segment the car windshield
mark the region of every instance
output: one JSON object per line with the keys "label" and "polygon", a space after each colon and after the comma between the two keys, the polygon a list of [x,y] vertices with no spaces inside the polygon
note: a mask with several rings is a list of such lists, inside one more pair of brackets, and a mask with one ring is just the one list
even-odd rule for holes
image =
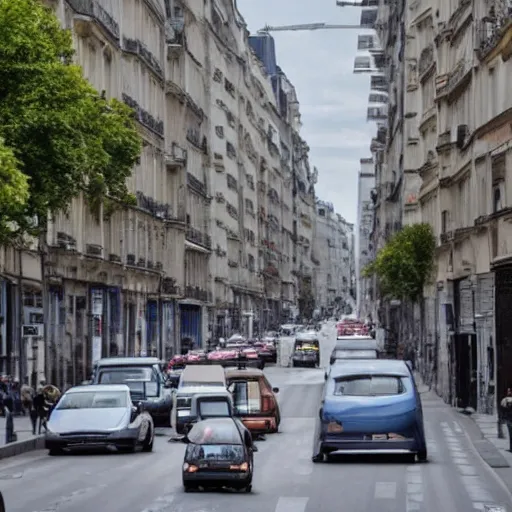
{"label": "car windshield", "polygon": [[224,444],[217,444],[203,445],[191,444],[187,446],[186,457],[185,455],[186,460],[200,461],[205,460],[219,461],[242,462],[244,459],[244,449],[242,445]]}
{"label": "car windshield", "polygon": [[82,391],[78,392],[68,393],[63,395],[56,408],[58,410],[84,409],[126,408],[128,404],[128,398],[127,393],[120,391]]}
{"label": "car windshield", "polygon": [[336,350],[334,356],[335,359],[376,359],[377,355],[375,350]]}
{"label": "car windshield", "polygon": [[156,374],[151,367],[110,367],[99,370],[98,384],[126,384],[130,389],[131,393],[140,394],[149,397],[154,397],[158,396],[158,383]]}
{"label": "car windshield", "polygon": [[200,417],[217,416],[223,416],[230,417],[230,412],[229,407],[227,402],[219,400],[220,401],[201,401],[199,404]]}
{"label": "car windshield", "polygon": [[358,376],[336,379],[335,384],[334,395],[343,396],[385,396],[398,395],[404,392],[404,385],[401,377],[391,376],[367,375],[369,376]]}
{"label": "car windshield", "polygon": [[228,445],[233,444],[242,444],[240,434],[233,420],[224,418],[222,419],[215,419],[203,421],[195,424],[189,432],[188,437],[191,443],[204,445],[208,444],[217,445],[224,444]]}

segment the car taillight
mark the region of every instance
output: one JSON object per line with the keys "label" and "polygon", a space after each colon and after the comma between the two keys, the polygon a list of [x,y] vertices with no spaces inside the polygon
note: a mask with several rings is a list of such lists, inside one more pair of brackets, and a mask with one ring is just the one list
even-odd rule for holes
{"label": "car taillight", "polygon": [[262,412],[269,412],[273,410],[273,406],[274,406],[272,397],[268,396],[269,395],[264,395],[262,398]]}
{"label": "car taillight", "polygon": [[190,473],[194,473],[198,471],[198,467],[194,465],[191,465],[187,463],[184,463],[183,468],[184,471]]}

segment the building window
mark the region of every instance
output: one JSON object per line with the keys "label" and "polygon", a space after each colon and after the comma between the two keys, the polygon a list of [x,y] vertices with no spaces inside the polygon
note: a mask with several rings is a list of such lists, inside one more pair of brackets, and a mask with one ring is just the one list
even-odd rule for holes
{"label": "building window", "polygon": [[325,209],[319,209],[318,213],[320,217],[325,217],[326,214]]}
{"label": "building window", "polygon": [[447,210],[443,210],[441,214],[441,234],[446,234],[449,230],[449,213]]}

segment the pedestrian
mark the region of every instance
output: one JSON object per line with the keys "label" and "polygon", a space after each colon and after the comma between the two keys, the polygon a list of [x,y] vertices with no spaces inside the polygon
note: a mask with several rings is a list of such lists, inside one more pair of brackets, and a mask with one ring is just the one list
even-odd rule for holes
{"label": "pedestrian", "polygon": [[508,431],[509,437],[509,451],[512,452],[512,388],[508,387],[506,395],[502,400],[501,403],[502,420],[506,423]]}
{"label": "pedestrian", "polygon": [[21,402],[23,415],[25,415],[31,411],[33,407],[34,390],[28,383],[28,378],[25,378],[24,384],[22,385],[20,393],[21,397]]}
{"label": "pedestrian", "polygon": [[36,428],[37,420],[39,420],[38,434],[42,434],[41,433],[42,426],[47,432],[47,418],[49,409],[49,405],[46,400],[43,387],[39,387],[36,396],[34,397],[33,404],[35,412],[35,422],[33,422],[33,430],[34,436],[36,433]]}

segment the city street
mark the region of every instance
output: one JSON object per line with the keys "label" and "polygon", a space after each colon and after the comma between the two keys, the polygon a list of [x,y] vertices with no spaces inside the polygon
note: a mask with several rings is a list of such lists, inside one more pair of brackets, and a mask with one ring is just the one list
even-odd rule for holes
{"label": "city street", "polygon": [[[49,457],[43,450],[1,461],[0,490],[4,493],[8,512],[89,512],[93,510],[113,512],[280,512],[372,512],[455,511],[486,510],[485,505],[503,506],[503,510],[512,512],[512,504],[508,493],[474,449],[465,426],[469,419],[461,415],[427,392],[423,396],[430,462],[426,464],[411,464],[400,460],[352,458],[325,464],[311,463],[313,433],[323,381],[324,369],[269,368],[266,372],[272,384],[278,386],[283,420],[280,434],[268,436],[266,441],[258,442],[259,451],[255,456],[255,476],[252,494],[225,492],[201,492],[184,494],[181,484],[181,467],[185,445],[169,441],[164,437],[157,437],[153,454],[140,453],[129,455],[108,454]],[[324,360],[335,339],[330,335],[322,341]]]}

